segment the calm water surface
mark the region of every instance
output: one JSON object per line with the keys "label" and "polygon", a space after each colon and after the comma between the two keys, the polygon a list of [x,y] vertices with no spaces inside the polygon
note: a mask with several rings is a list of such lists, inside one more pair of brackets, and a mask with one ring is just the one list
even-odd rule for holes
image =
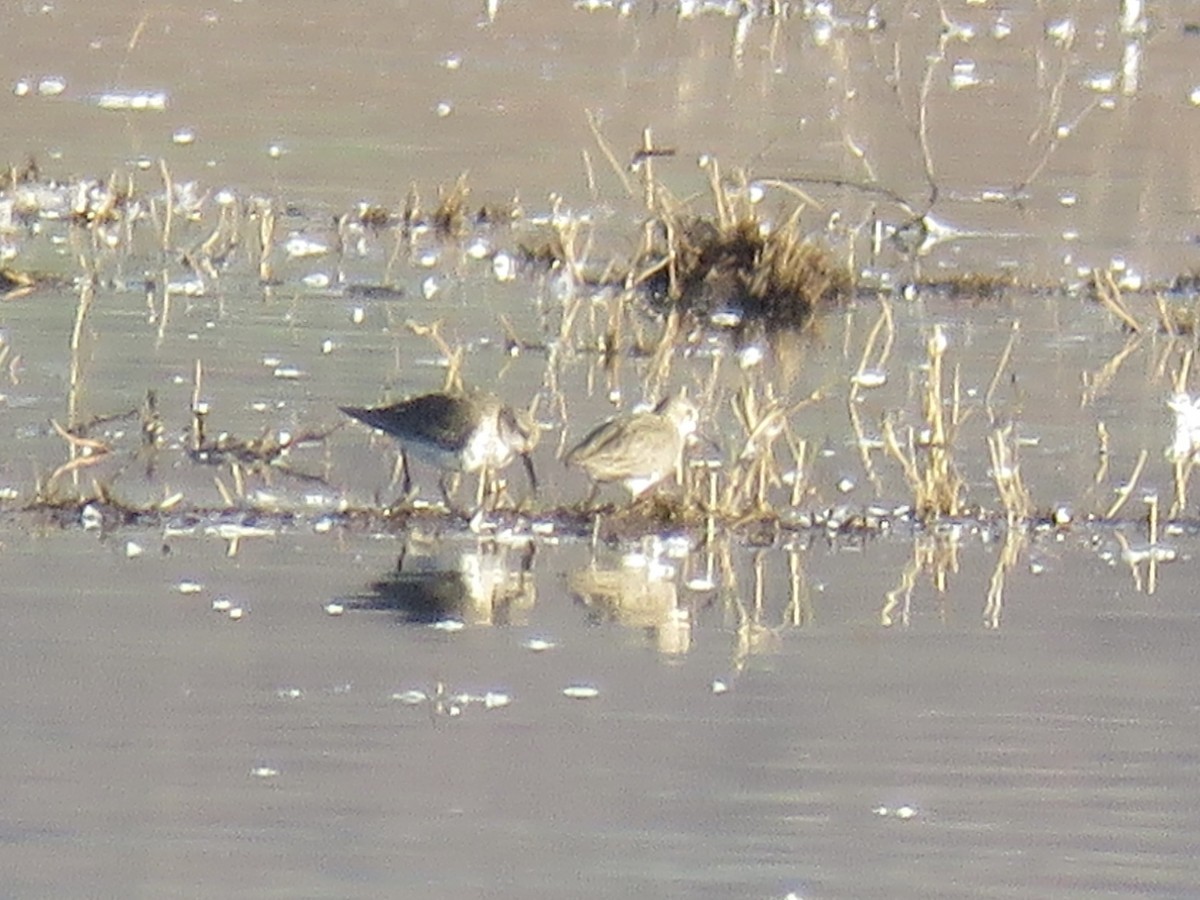
{"label": "calm water surface", "polygon": [[[65,179],[130,171],[140,192],[160,191],[159,158],[202,199],[164,254],[145,225],[127,252],[92,251],[58,221],[0,226],[0,248],[16,265],[75,276],[91,257],[101,280],[71,347],[83,293],[74,283],[0,303],[0,566],[0,719],[0,867],[6,896],[381,897],[1196,897],[1199,701],[1194,580],[1196,515],[1163,451],[1173,438],[1166,398],[1190,384],[1194,337],[1127,331],[1076,287],[1092,267],[1110,268],[1142,322],[1156,322],[1151,292],[1194,265],[1197,197],[1194,11],[1185,3],[1153,5],[1144,29],[1121,30],[1117,10],[1085,4],[946,4],[907,3],[846,5],[784,17],[682,16],[672,3],[587,12],[570,4],[378,4],[224,4],[205,9],[65,2],[4,8],[0,159],[38,158],[46,175]],[[761,361],[721,332],[681,340],[667,381],[705,398],[705,428],[730,464],[745,437],[730,408],[739,389],[812,400],[787,418],[805,445],[800,511],[788,511],[788,483],[768,495],[793,523],[893,510],[912,501],[901,466],[883,448],[884,423],[919,433],[930,335],[945,333],[947,409],[958,379],[955,457],[972,515],[926,532],[900,520],[868,537],[836,536],[821,527],[591,546],[547,513],[587,491],[556,454],[600,418],[648,398],[649,360],[630,354],[605,371],[594,352],[610,301],[585,297],[565,339],[560,325],[577,296],[561,277],[496,278],[494,254],[515,252],[529,222],[558,205],[589,222],[592,263],[632,251],[642,215],[588,127],[588,110],[624,164],[647,128],[677,156],[656,161],[656,174],[681,197],[704,193],[701,153],[812,192],[805,222],[883,287],[946,274],[1005,271],[1055,292],[1018,290],[982,303],[926,290],[860,296],[798,338],[750,341]],[[336,513],[394,498],[392,448],[353,425],[289,451],[284,470],[197,464],[187,454],[193,395],[209,405],[208,429],[244,437],[326,431],[339,424],[338,404],[369,403],[442,387],[440,353],[404,325],[438,319],[449,343],[467,347],[464,375],[524,407],[536,396],[545,435],[534,456],[545,488],[527,509],[480,536],[449,520],[377,533]],[[519,200],[528,220],[445,244],[363,233],[346,253],[288,257],[290,237],[334,244],[333,218],[365,200],[396,208],[414,182],[426,200],[467,170],[474,203]],[[187,297],[182,256],[214,231],[220,190],[278,205],[274,285],[259,285],[251,222],[229,268]],[[90,496],[96,482],[136,506],[175,498],[161,528],[20,512],[41,487]],[[1071,524],[1006,530],[987,441],[1006,425],[1034,506]],[[162,447],[142,450],[137,413],[94,426],[111,452],[97,463],[52,477],[71,452],[52,426],[135,412],[151,390],[163,421]],[[870,224],[903,225],[909,204],[944,226],[919,254],[870,249]],[[112,111],[98,98],[162,93],[163,110]],[[918,123],[924,94],[929,167],[940,190],[931,208]],[[872,390],[851,388],[864,356],[886,378]],[[768,216],[790,209],[796,195],[768,186]],[[632,313],[623,325],[655,338],[661,323]],[[386,283],[403,293],[365,297],[347,285]],[[500,316],[529,347],[509,355]],[[1170,551],[1154,564],[1140,555],[1154,536]],[[435,497],[433,472],[417,471],[422,498]],[[1185,310],[1195,295],[1180,289],[1163,299]],[[1152,537],[1145,516],[1155,500],[1163,523]],[[829,181],[881,184],[888,196]]]}

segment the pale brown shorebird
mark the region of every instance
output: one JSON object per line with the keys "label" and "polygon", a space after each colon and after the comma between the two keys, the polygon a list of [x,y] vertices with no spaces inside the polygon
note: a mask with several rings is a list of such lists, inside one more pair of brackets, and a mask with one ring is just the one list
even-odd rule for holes
{"label": "pale brown shorebird", "polygon": [[456,490],[459,473],[481,473],[477,501],[481,510],[493,475],[518,456],[522,458],[532,491],[536,492],[538,484],[530,455],[538,440],[539,430],[531,415],[503,403],[494,395],[482,392],[435,392],[406,400],[389,406],[372,408],[340,407],[342,412],[394,438],[399,443],[405,496],[410,498],[412,491],[409,455],[440,470],[439,487],[449,509],[454,509],[448,479],[454,478]]}
{"label": "pale brown shorebird", "polygon": [[653,410],[617,416],[597,426],[564,456],[565,463],[582,469],[594,483],[585,504],[591,506],[602,484],[619,482],[629,490],[635,500],[652,487],[675,472],[679,465],[687,439],[697,429],[698,408],[681,392],[663,399]]}

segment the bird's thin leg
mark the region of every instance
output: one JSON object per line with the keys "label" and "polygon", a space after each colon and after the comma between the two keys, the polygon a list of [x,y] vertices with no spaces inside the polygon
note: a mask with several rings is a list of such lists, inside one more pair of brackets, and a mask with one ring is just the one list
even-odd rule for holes
{"label": "bird's thin leg", "polygon": [[584,508],[589,511],[595,509],[595,502],[599,494],[600,488],[599,484],[597,482],[593,482],[583,503]]}
{"label": "bird's thin leg", "polygon": [[409,460],[405,451],[402,448],[399,453],[399,458],[402,469],[402,491],[407,501],[412,498],[412,488],[411,469]]}
{"label": "bird's thin leg", "polygon": [[457,473],[443,472],[439,477],[439,487],[443,500],[448,508],[454,509],[452,494],[457,491],[458,483]]}
{"label": "bird's thin leg", "polygon": [[527,474],[531,489],[532,494],[536,495],[538,491],[538,482],[530,454],[522,454],[522,459]]}
{"label": "bird's thin leg", "polygon": [[476,501],[476,511],[483,510],[485,501],[491,487],[491,471],[489,466],[485,465],[480,469]]}
{"label": "bird's thin leg", "polygon": [[391,508],[410,504],[412,499],[412,486],[409,461],[404,449],[400,448],[398,454],[395,470],[393,474],[392,484],[395,485],[396,475],[400,475],[401,487],[401,494],[390,503]]}

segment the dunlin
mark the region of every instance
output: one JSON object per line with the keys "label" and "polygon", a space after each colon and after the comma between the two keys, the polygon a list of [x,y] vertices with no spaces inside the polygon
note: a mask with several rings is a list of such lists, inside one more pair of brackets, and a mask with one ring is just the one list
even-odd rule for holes
{"label": "dunlin", "polygon": [[653,410],[618,416],[598,425],[564,457],[566,464],[580,467],[594,483],[587,502],[592,503],[601,483],[621,482],[631,493],[634,499],[676,471],[687,439],[697,428],[698,412],[694,404],[681,393],[665,398]]}
{"label": "dunlin", "polygon": [[406,495],[411,495],[410,455],[440,470],[439,486],[448,506],[453,508],[448,478],[459,474],[480,472],[478,503],[482,505],[491,475],[508,465],[516,455],[522,458],[532,489],[537,491],[537,481],[530,455],[538,440],[538,429],[531,416],[503,403],[494,395],[480,392],[435,392],[400,402],[390,406],[373,408],[341,407],[342,412],[393,437],[399,443],[403,470],[403,488]]}

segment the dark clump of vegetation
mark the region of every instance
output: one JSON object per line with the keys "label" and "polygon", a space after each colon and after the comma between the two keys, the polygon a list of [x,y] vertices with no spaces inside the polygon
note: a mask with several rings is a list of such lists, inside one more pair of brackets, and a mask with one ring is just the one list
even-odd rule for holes
{"label": "dark clump of vegetation", "polygon": [[423,210],[419,194],[415,185],[411,187],[400,219],[408,231],[421,226],[430,228],[442,239],[454,239],[464,237],[473,225],[509,225],[518,215],[516,204],[483,204],[473,213],[469,207],[470,190],[464,173],[449,187],[439,186],[437,206],[427,212]]}
{"label": "dark clump of vegetation", "polygon": [[6,191],[18,185],[38,182],[40,178],[40,169],[35,159],[31,155],[22,166],[10,165],[0,172],[0,191]]}
{"label": "dark clump of vegetation", "polygon": [[698,214],[688,205],[674,202],[656,182],[649,185],[651,219],[643,249],[636,262],[635,283],[647,291],[651,303],[660,310],[678,310],[697,319],[708,319],[718,312],[728,312],[736,322],[758,322],[769,328],[794,328],[806,325],[820,307],[849,297],[854,285],[849,266],[802,232],[799,222],[802,205],[776,222],[768,222],[752,197],[743,175],[727,186],[712,162],[709,169],[713,214]]}
{"label": "dark clump of vegetation", "polygon": [[1018,286],[1017,278],[1010,273],[996,273],[970,272],[972,273],[954,274],[921,282],[919,286],[921,290],[938,294],[952,300],[973,300],[982,301],[1003,299],[1013,288]]}
{"label": "dark clump of vegetation", "polygon": [[15,300],[42,288],[53,286],[60,286],[66,283],[66,279],[57,276],[40,273],[20,272],[7,267],[0,267],[0,300]]}
{"label": "dark clump of vegetation", "polygon": [[755,216],[746,216],[724,224],[714,219],[697,217],[674,223],[664,229],[665,244],[651,252],[662,261],[643,282],[655,304],[676,306],[701,319],[725,308],[745,320],[756,320],[775,327],[796,327],[806,325],[817,307],[846,298],[853,284],[848,268],[834,259],[828,250],[801,236],[793,223],[766,229]]}
{"label": "dark clump of vegetation", "polygon": [[1190,271],[1178,274],[1172,281],[1168,289],[1170,293],[1191,296],[1200,295],[1200,269],[1194,269]]}

